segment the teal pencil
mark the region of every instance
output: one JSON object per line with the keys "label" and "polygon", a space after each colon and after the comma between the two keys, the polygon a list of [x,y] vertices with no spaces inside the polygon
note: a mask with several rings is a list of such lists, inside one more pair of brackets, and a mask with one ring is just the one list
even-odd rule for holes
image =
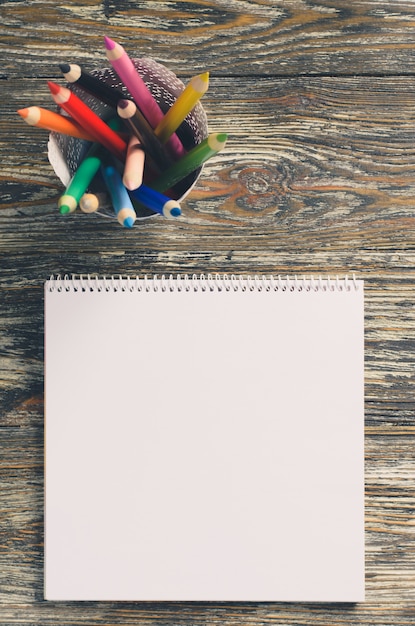
{"label": "teal pencil", "polygon": [[175,162],[158,176],[155,180],[151,182],[151,187],[158,191],[163,192],[171,188],[189,174],[200,167],[203,163],[223,149],[226,143],[228,135],[225,133],[213,133],[193,148],[183,157]]}

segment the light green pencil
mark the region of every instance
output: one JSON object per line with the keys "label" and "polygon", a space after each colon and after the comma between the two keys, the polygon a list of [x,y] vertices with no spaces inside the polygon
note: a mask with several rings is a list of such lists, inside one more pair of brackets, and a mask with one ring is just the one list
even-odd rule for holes
{"label": "light green pencil", "polygon": [[227,133],[212,133],[199,144],[194,147],[184,156],[174,163],[164,171],[150,184],[151,188],[161,192],[164,192],[172,187],[192,172],[197,169],[205,162],[224,148],[228,137]]}

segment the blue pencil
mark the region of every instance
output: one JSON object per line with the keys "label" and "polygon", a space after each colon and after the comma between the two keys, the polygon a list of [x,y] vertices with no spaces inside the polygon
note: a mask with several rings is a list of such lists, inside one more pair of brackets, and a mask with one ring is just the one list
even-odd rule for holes
{"label": "blue pencil", "polygon": [[111,197],[112,202],[119,224],[131,229],[136,219],[136,214],[130,198],[126,189],[122,182],[122,179],[116,168],[110,165],[106,165],[101,167],[102,174]]}
{"label": "blue pencil", "polygon": [[180,204],[175,200],[171,199],[163,194],[148,187],[142,184],[137,188],[130,191],[132,198],[136,200],[148,208],[166,217],[178,217],[181,213]]}

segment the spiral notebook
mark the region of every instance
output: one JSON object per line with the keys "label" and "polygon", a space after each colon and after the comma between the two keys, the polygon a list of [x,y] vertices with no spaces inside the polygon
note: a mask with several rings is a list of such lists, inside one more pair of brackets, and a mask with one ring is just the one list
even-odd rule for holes
{"label": "spiral notebook", "polygon": [[162,278],[52,278],[45,283],[45,598],[49,600],[122,601],[222,601],[355,602],[364,600],[364,330],[363,281],[352,279],[284,279],[271,277],[181,276]]}

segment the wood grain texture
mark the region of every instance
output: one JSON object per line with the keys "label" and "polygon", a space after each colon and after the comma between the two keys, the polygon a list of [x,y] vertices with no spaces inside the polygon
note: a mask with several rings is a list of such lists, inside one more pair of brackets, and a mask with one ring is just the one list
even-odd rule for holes
{"label": "wood grain texture", "polygon": [[[1,71],[4,76],[30,75],[48,75],[51,58],[61,62],[85,60],[95,63],[105,58],[102,49],[102,36],[106,34],[145,56],[152,56],[177,72],[204,71],[207,66],[216,75],[288,75],[311,74],[325,75],[381,74],[407,74],[414,71],[415,23],[413,2],[396,0],[392,3],[379,0],[370,0],[345,3],[341,0],[310,1],[306,0],[242,0],[199,0],[195,2],[172,1],[87,0],[81,3],[69,2],[61,4],[51,0],[25,0],[18,2],[4,2],[0,7],[4,46],[8,48]],[[16,45],[16,38],[24,41],[24,46]]]}
{"label": "wood grain texture", "polygon": [[[198,625],[261,626],[271,624],[405,626],[415,623],[415,466],[413,450],[415,395],[414,373],[415,331],[414,287],[415,279],[415,4],[411,1],[303,1],[199,0],[194,2],[97,0],[59,4],[48,0],[0,2],[0,85],[0,435],[0,625]],[[43,601],[43,281],[51,274],[142,274],[208,273],[334,276],[354,273],[365,280],[366,563],[367,602],[358,605],[264,604],[51,603]],[[14,111],[35,104],[53,109],[45,79],[60,80],[59,61],[79,62],[87,69],[106,65],[101,35],[107,34],[130,49],[163,62],[184,80],[208,68],[211,72],[210,88],[203,100],[211,130],[230,133],[226,150],[209,161],[198,184],[183,205],[183,218],[173,221],[156,217],[142,221],[128,233],[113,220],[78,213],[65,217],[57,215],[56,202],[63,188],[47,160],[47,133],[27,126]]]}
{"label": "wood grain texture", "polygon": [[199,182],[186,202],[183,218],[174,222],[154,218],[140,223],[139,234],[120,232],[117,222],[77,213],[64,218],[56,214],[55,204],[63,188],[47,161],[47,132],[27,126],[15,112],[17,108],[33,104],[50,107],[50,97],[44,80],[13,80],[12,97],[5,103],[6,115],[0,122],[0,130],[5,138],[11,135],[17,139],[15,149],[4,157],[2,167],[4,190],[1,206],[4,217],[20,215],[19,228],[8,218],[0,224],[3,245],[31,246],[33,236],[41,247],[65,242],[65,250],[77,250],[80,223],[97,245],[107,233],[106,250],[133,249],[145,244],[165,250],[182,243],[188,250],[208,248],[227,249],[240,238],[245,249],[258,246],[259,239],[263,247],[276,246],[279,251],[302,250],[406,250],[414,245],[415,167],[415,88],[411,78],[358,78],[346,79],[320,78],[279,79],[265,78],[233,80],[230,92],[228,79],[212,79],[210,89],[203,100],[211,131],[228,131],[229,137],[225,150],[209,161]]}

